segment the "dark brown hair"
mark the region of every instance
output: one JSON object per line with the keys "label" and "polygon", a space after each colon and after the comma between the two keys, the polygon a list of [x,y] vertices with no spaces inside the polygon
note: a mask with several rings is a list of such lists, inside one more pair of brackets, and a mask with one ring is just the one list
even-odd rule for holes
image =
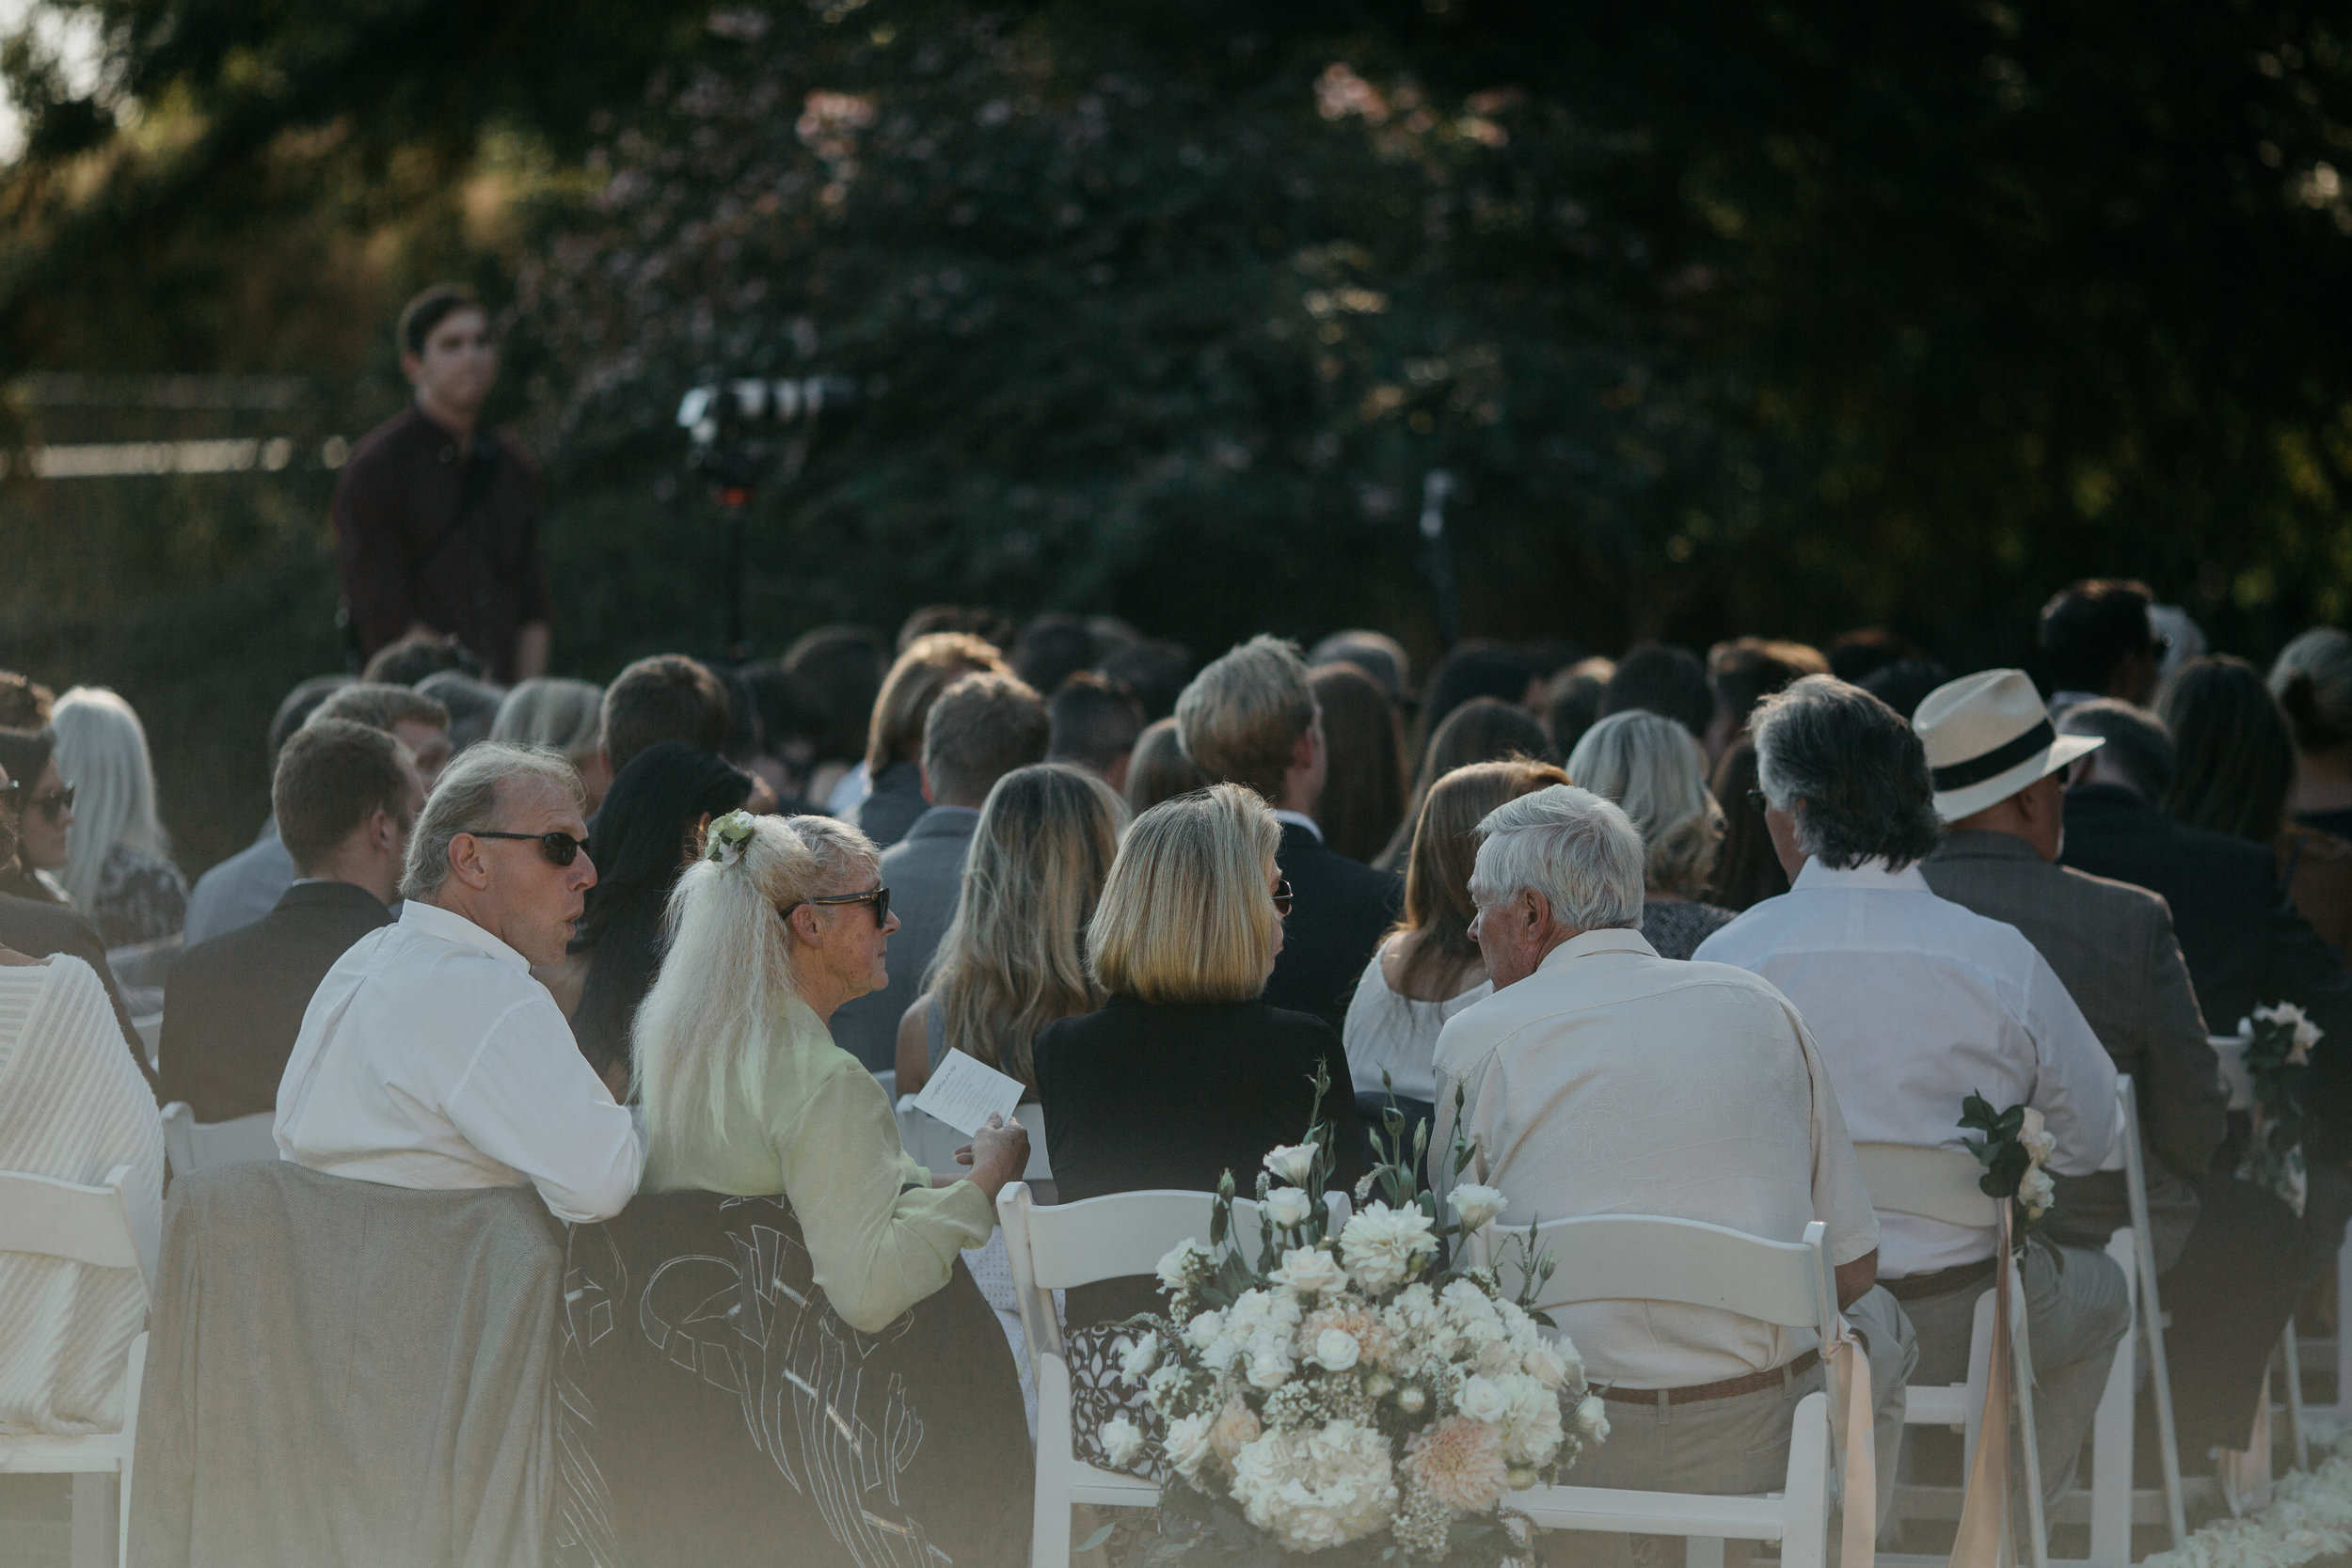
{"label": "dark brown hair", "polygon": [[1422,760],[1410,802],[1397,830],[1375,863],[1387,870],[1404,868],[1423,803],[1435,781],[1460,767],[1515,756],[1557,763],[1558,756],[1539,721],[1516,704],[1482,696],[1459,705],[1438,727]]}
{"label": "dark brown hair", "polygon": [[306,875],[380,807],[405,824],[412,774],[404,762],[400,743],[386,731],[348,720],[314,719],[288,739],[279,756],[271,793],[278,835],[298,873]]}
{"label": "dark brown hair", "polygon": [[1328,765],[1326,785],[1314,812],[1326,844],[1339,854],[1366,863],[1380,853],[1404,818],[1406,786],[1404,729],[1397,709],[1375,679],[1351,663],[1335,663],[1312,670],[1309,683],[1323,715]]}
{"label": "dark brown hair", "polygon": [[1565,771],[1550,764],[1517,757],[1468,765],[1444,774],[1428,791],[1415,825],[1406,872],[1403,917],[1391,932],[1399,942],[1402,959],[1394,990],[1413,997],[1465,970],[1481,954],[1468,928],[1476,911],[1468,888],[1479,847],[1476,826],[1502,804],[1543,788],[1570,783]]}
{"label": "dark brown hair", "polygon": [[640,659],[626,668],[605,691],[601,712],[603,739],[610,767],[615,775],[641,752],[662,740],[677,739],[717,753],[724,745],[729,717],[728,697],[717,678],[701,663],[683,655],[668,654]]}
{"label": "dark brown hair", "polygon": [[2175,674],[2159,702],[2159,715],[2171,735],[2174,750],[2172,779],[2164,803],[2170,814],[2186,824],[2268,845],[2280,831],[2296,770],[2296,752],[2288,723],[2261,672],[2241,657],[2219,656],[2191,659]]}
{"label": "dark brown hair", "polygon": [[1009,674],[984,673],[966,676],[949,686],[931,705],[926,721],[922,760],[931,798],[935,802],[977,807],[1004,774],[1045,761],[1050,731],[1046,706],[1032,688]]}
{"label": "dark brown hair", "polygon": [[1166,800],[1206,787],[1211,781],[1183,750],[1173,717],[1154,721],[1143,730],[1131,755],[1125,791],[1131,814],[1136,816]]}
{"label": "dark brown hair", "polygon": [[1758,786],[1758,772],[1753,741],[1743,735],[1720,758],[1709,786],[1725,816],[1725,832],[1716,857],[1708,901],[1738,911],[1789,891],[1789,881],[1776,856],[1764,817],[1750,804],[1749,792]]}
{"label": "dark brown hair", "polygon": [[396,345],[403,354],[421,356],[430,335],[446,318],[464,310],[486,311],[477,293],[465,284],[450,282],[433,285],[413,298],[401,312],[396,328]]}

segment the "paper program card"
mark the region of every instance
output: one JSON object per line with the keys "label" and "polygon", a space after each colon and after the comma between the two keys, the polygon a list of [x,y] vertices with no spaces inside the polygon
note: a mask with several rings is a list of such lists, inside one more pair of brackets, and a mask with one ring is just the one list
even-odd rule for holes
{"label": "paper program card", "polygon": [[993,1113],[1010,1124],[1025,1091],[1021,1083],[956,1049],[949,1049],[914,1101],[914,1107],[969,1136],[983,1127]]}

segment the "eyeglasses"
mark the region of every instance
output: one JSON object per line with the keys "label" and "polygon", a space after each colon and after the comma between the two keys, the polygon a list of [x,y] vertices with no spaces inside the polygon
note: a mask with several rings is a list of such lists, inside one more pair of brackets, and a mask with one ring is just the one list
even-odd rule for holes
{"label": "eyeglasses", "polygon": [[871,903],[873,907],[874,924],[878,929],[885,926],[889,917],[890,891],[887,885],[864,893],[821,896],[802,900],[779,911],[779,917],[787,919],[792,911],[803,905],[821,906],[838,906]]}
{"label": "eyeglasses", "polygon": [[556,867],[569,867],[579,854],[588,849],[590,842],[558,831],[535,834],[468,830],[470,835],[479,838],[537,843],[548,862]]}
{"label": "eyeglasses", "polygon": [[1759,816],[1764,816],[1768,810],[1769,802],[1765,792],[1760,788],[1751,788],[1746,793],[1746,799],[1751,809]]}
{"label": "eyeglasses", "polygon": [[30,808],[40,811],[50,824],[57,823],[65,814],[72,810],[77,795],[76,786],[67,785],[47,795],[32,799],[27,803]]}
{"label": "eyeglasses", "polygon": [[1292,885],[1286,878],[1279,880],[1272,894],[1272,900],[1279,917],[1287,918],[1293,911],[1294,895]]}

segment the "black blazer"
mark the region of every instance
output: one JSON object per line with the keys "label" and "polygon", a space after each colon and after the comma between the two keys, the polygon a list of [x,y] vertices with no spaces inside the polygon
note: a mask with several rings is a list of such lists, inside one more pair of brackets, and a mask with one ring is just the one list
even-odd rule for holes
{"label": "black blazer", "polygon": [[82,959],[93,969],[103,985],[126,1043],[143,1079],[153,1088],[156,1077],[150,1069],[102,942],[94,927],[71,907],[0,893],[0,943],[30,958],[44,958],[62,952]]}
{"label": "black blazer", "polygon": [[1339,1032],[1355,990],[1383,932],[1399,917],[1403,902],[1403,879],[1395,874],[1375,870],[1327,847],[1310,830],[1285,821],[1277,855],[1279,873],[1291,882],[1295,905],[1284,927],[1284,942],[1263,997],[1272,1006],[1314,1014]]}
{"label": "black blazer", "polygon": [[291,886],[263,919],[196,945],[183,954],[168,974],[159,1054],[161,1093],[166,1101],[185,1100],[198,1122],[215,1122],[275,1109],[278,1086],[310,999],[328,970],[359,938],[392,922],[390,911],[365,889],[342,881],[311,881]]}

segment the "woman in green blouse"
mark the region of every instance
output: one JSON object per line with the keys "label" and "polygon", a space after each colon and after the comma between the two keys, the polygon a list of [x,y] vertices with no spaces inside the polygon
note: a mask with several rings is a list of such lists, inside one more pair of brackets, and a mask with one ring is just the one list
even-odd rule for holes
{"label": "woman in green blouse", "polygon": [[1025,1168],[1026,1132],[993,1120],[958,1157],[971,1165],[959,1179],[936,1178],[903,1153],[889,1101],[872,1074],[831,1039],[828,1021],[843,1003],[884,986],[886,939],[895,929],[874,845],[854,828],[826,817],[753,817],[739,811],[712,825],[705,857],[682,876],[668,911],[674,940],[633,1027],[633,1061],[646,1125],[645,1191],[701,1190],[741,1196],[783,1195],[800,1222],[818,1282],[840,1317],[859,1331],[873,1333],[948,1282],[959,1251],[984,1243],[993,1228],[995,1194]]}

